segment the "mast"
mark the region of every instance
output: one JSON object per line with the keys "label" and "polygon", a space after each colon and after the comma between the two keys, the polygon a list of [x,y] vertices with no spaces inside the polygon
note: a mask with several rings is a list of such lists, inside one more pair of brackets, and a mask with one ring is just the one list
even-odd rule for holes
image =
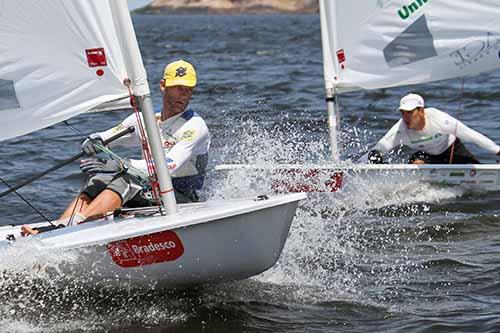
{"label": "mast", "polygon": [[127,4],[125,0],[110,1],[110,5],[117,18],[116,24],[117,32],[123,45],[124,55],[133,89],[134,95],[139,103],[140,109],[143,115],[144,123],[156,168],[160,189],[160,197],[161,203],[166,210],[166,214],[175,214],[177,211],[177,207],[171,179],[168,171],[160,136],[157,125],[149,87],[139,48],[138,47],[134,29]]}
{"label": "mast", "polygon": [[[328,17],[329,13],[335,12],[335,1],[327,0],[320,0],[320,10],[321,34],[323,57],[323,63],[325,86],[326,97],[328,116],[329,136],[331,151],[331,155],[332,161],[336,163],[340,161],[340,151],[339,144],[340,140],[339,135],[340,114],[338,112],[338,100],[335,88],[335,82],[337,78],[338,69],[334,60],[332,46],[336,44],[336,31],[331,31],[329,21],[333,19]],[[332,10],[328,10],[326,6],[332,6]]]}
{"label": "mast", "polygon": [[326,99],[328,116],[329,136],[331,151],[331,155],[332,161],[336,163],[340,162],[340,149],[339,144],[340,140],[339,136],[340,132],[340,114],[336,111],[339,109],[338,104],[338,96],[333,89],[326,89]]}

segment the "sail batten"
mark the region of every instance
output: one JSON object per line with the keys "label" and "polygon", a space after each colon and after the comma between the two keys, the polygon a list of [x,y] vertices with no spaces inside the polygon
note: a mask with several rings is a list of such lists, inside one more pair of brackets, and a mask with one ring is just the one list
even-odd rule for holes
{"label": "sail batten", "polygon": [[[115,21],[116,17],[113,12],[116,0],[54,0],[48,1],[25,0],[21,1],[0,1],[2,7],[0,23],[0,115],[2,119],[0,126],[0,140],[10,139],[60,122],[85,112],[106,109],[120,109],[128,105],[128,90],[123,81],[130,76],[121,38],[127,37],[117,31]],[[140,67],[134,74],[135,82],[145,82],[139,89],[142,94],[148,92],[145,69]]]}
{"label": "sail batten", "polygon": [[374,89],[415,84],[479,74],[500,68],[500,7],[496,0],[480,0],[476,1],[458,0],[451,2],[442,0],[412,1],[365,0],[359,1],[321,0],[321,8],[323,43],[325,78],[326,87],[333,85],[337,92],[342,92],[361,89]]}

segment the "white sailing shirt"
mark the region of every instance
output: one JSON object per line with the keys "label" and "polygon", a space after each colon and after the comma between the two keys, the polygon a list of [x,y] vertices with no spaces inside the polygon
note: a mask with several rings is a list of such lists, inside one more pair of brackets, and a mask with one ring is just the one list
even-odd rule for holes
{"label": "white sailing shirt", "polygon": [[[186,110],[185,112],[170,118],[164,121],[160,121],[160,114],[157,113],[157,120],[166,160],[172,178],[172,182],[175,189],[201,189],[204,181],[208,159],[208,152],[210,144],[210,135],[205,121],[196,113],[191,110]],[[136,115],[132,114],[121,123],[115,127],[103,132],[96,133],[101,139],[105,140],[129,127],[133,126],[135,131],[115,141],[120,144],[126,144],[141,145],[140,134]],[[148,173],[146,160],[136,160],[130,159],[131,166],[147,174]]]}
{"label": "white sailing shirt", "polygon": [[373,148],[387,154],[395,146],[404,145],[412,149],[422,151],[432,155],[438,155],[446,151],[458,137],[461,141],[473,143],[494,154],[499,152],[500,146],[482,134],[468,127],[458,120],[451,116],[435,108],[425,108],[425,127],[419,131],[408,129],[401,118]]}

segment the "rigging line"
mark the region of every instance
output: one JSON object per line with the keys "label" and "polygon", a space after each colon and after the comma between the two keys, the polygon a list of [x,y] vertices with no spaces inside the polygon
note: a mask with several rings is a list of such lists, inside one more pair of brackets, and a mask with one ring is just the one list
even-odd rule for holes
{"label": "rigging line", "polygon": [[148,139],[144,128],[142,119],[136,99],[132,92],[130,79],[124,80],[124,84],[128,89],[131,104],[133,108],[134,113],[136,116],[139,132],[139,136],[141,140],[141,144],[144,157],[146,161],[147,169],[149,176],[149,181],[152,189],[151,192],[156,203],[160,204],[160,186],[159,184],[155,166],[150,149]]}
{"label": "rigging line", "polygon": [[[120,161],[125,162],[127,159],[121,157],[106,146],[101,144],[97,141],[94,144],[100,151],[109,157]],[[128,165],[128,169],[133,171],[135,175],[136,175],[142,179],[148,180],[148,175],[138,169],[133,167],[130,165]],[[82,138],[86,138],[89,136],[87,136],[82,132],[76,128],[67,121],[62,122],[66,125],[76,133],[82,136]],[[176,137],[171,136],[174,138]]]}
{"label": "rigging line", "polygon": [[[83,206],[84,202],[84,200],[80,198],[83,192],[83,190],[88,183],[90,177],[86,175],[86,179],[82,184],[81,188],[80,188],[78,196],[77,196],[75,204],[71,213],[71,215],[67,225],[69,225],[67,226],[73,225],[74,219],[74,218],[76,215],[76,209],[80,201],[81,201],[81,205]],[[78,212],[81,213],[81,210]]]}
{"label": "rigging line", "polygon": [[[463,110],[464,84],[464,77],[460,77],[461,83],[461,85],[459,97],[459,106],[457,115],[457,119],[460,119],[460,114],[461,114]],[[457,138],[457,133],[458,121],[455,126],[455,132],[454,134],[456,138],[451,147],[449,160],[449,164],[453,164],[453,158],[455,147],[455,142]]]}
{"label": "rigging line", "polygon": [[88,137],[87,136],[71,124],[66,120],[66,121],[62,122],[66,125],[76,133],[78,134],[84,138]]}
{"label": "rigging line", "polygon": [[[86,176],[86,180],[83,182],[76,200],[75,204],[71,213],[70,218],[68,222],[67,226],[73,225],[74,219],[76,215],[76,210],[79,203],[81,200],[81,203],[82,207],[84,203],[83,200],[79,197],[83,194],[82,193],[85,186],[89,180],[89,176]],[[82,132],[75,127],[66,120],[66,121],[62,122],[69,127],[71,129],[77,134],[79,134],[82,138],[86,138],[87,136]],[[102,151],[103,146],[99,144],[97,144]]]}
{"label": "rigging line", "polygon": [[13,194],[14,193],[20,198],[37,213],[51,225],[55,227],[55,226],[50,219],[49,219],[39,210],[35,207],[27,200],[12,187],[1,177],[0,176],[0,181],[5,184],[8,188],[12,190]]}
{"label": "rigging line", "polygon": [[62,122],[77,134],[83,139],[89,138],[89,136],[84,134],[84,133],[75,127],[66,120]]}

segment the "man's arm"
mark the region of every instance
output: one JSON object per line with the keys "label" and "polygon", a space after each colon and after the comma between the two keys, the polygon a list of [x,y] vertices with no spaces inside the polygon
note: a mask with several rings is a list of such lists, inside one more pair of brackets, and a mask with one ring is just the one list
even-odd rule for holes
{"label": "man's arm", "polygon": [[127,134],[116,140],[109,146],[114,146],[124,144],[136,143],[139,134],[137,127],[137,119],[135,114],[132,114],[119,124],[112,128],[102,132],[97,132],[90,135],[87,139],[83,141],[81,147],[83,151],[89,155],[93,155],[98,154],[99,150],[95,144],[101,144],[108,139],[130,127],[135,127],[135,132]]}
{"label": "man's arm", "polygon": [[439,124],[442,131],[446,134],[453,135],[465,142],[469,142],[473,143],[494,154],[500,155],[500,146],[484,135],[474,130],[467,126],[457,119],[450,115],[434,108],[434,113],[432,113],[435,123]]}
{"label": "man's arm", "polygon": [[466,142],[471,142],[481,147],[487,151],[493,154],[500,155],[500,146],[490,139],[484,135],[477,131],[472,129],[461,122],[457,120],[456,132],[456,136],[462,140]]}
{"label": "man's arm", "polygon": [[137,116],[135,114],[131,114],[118,125],[102,132],[98,132],[94,134],[100,138],[104,141],[127,128],[133,126],[136,130],[132,133],[128,134],[124,136],[118,140],[116,140],[117,143],[125,141],[129,141],[132,137],[134,139],[141,134],[137,131]]}
{"label": "man's arm", "polygon": [[402,120],[399,120],[379,141],[375,146],[374,149],[379,151],[383,153],[387,153],[395,147],[399,145],[404,144],[401,131]]}
{"label": "man's arm", "polygon": [[358,159],[359,162],[368,162],[378,164],[383,162],[383,158],[382,154],[390,151],[396,146],[403,144],[403,142],[400,128],[403,121],[399,120],[378,142],[371,150]]}

